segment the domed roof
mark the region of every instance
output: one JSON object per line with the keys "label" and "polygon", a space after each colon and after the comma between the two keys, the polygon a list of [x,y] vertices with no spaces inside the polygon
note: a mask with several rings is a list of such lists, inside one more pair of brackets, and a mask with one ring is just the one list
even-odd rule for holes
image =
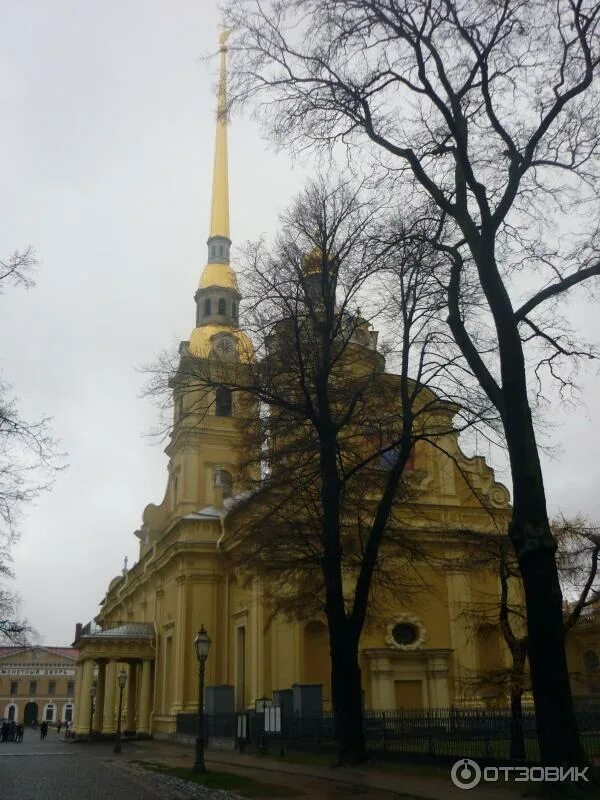
{"label": "domed roof", "polygon": [[123,574],[115,576],[110,582],[109,585],[109,591],[110,591],[123,580]]}
{"label": "domed roof", "polygon": [[205,358],[209,356],[213,349],[213,338],[218,334],[228,334],[234,337],[237,341],[238,357],[241,362],[247,363],[254,360],[254,348],[250,339],[244,331],[222,324],[209,324],[195,328],[190,335],[189,348],[191,355],[201,358]]}
{"label": "domed roof", "polygon": [[235,273],[229,264],[221,263],[208,263],[205,267],[202,273],[199,285],[200,289],[208,288],[213,286],[231,289],[238,291],[237,279]]}
{"label": "domed roof", "polygon": [[320,274],[322,270],[323,260],[323,254],[321,248],[315,247],[302,257],[302,270],[305,275]]}
{"label": "domed roof", "polygon": [[323,272],[324,262],[327,266],[330,276],[333,274],[337,261],[336,255],[330,253],[325,257],[322,250],[319,246],[315,246],[302,257],[302,268],[303,274],[307,277],[314,275],[319,275]]}

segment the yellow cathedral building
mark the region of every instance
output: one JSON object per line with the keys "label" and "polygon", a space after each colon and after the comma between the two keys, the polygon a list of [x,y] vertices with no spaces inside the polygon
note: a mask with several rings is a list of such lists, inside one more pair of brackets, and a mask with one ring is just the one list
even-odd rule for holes
{"label": "yellow cathedral building", "polygon": [[[320,686],[320,704],[327,710],[331,701],[327,628],[322,618],[291,619],[268,614],[259,575],[243,574],[224,556],[233,539],[228,536],[244,511],[239,473],[241,441],[230,396],[217,393],[199,422],[186,424],[186,395],[174,393],[174,426],[166,452],[169,458],[167,486],[161,505],[147,505],[139,531],[139,560],[111,581],[96,619],[78,627],[74,646],[78,649],[74,733],[111,735],[116,731],[119,691],[117,675],[126,672],[122,728],[139,735],[168,736],[175,734],[178,714],[195,712],[198,701],[198,668],[193,637],[203,623],[213,641],[206,668],[206,687],[216,687],[213,710],[241,710],[292,686]],[[508,666],[508,651],[495,633],[465,624],[464,609],[486,591],[495,591],[498,580],[494,570],[474,570],[461,555],[461,531],[504,532],[510,516],[509,494],[482,457],[467,458],[460,450],[457,433],[448,433],[443,444],[451,458],[422,442],[415,452],[411,481],[420,510],[413,523],[421,542],[449,566],[435,566],[435,558],[425,568],[424,590],[404,605],[392,596],[368,620],[359,648],[366,709],[441,708],[482,702],[473,678],[483,671]],[[226,37],[222,37],[219,94],[208,256],[196,293],[196,326],[180,348],[180,358],[208,358],[213,352],[242,363],[255,358],[251,340],[239,326],[240,291],[230,255],[226,90]],[[367,345],[376,354],[377,334],[369,331]]]}

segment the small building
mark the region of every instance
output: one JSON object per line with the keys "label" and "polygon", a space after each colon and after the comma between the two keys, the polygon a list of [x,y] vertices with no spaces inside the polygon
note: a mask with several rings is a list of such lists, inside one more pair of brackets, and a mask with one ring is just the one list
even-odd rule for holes
{"label": "small building", "polygon": [[78,653],[74,647],[52,647],[33,645],[35,646],[10,646],[0,647],[0,718],[24,723],[28,725],[46,720],[51,723],[73,721],[75,709],[75,686],[76,664]]}

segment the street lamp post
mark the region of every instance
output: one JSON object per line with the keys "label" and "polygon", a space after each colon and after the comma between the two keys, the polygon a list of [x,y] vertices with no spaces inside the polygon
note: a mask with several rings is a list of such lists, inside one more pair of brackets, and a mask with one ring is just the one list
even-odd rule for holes
{"label": "street lamp post", "polygon": [[203,773],[206,771],[204,756],[204,697],[205,667],[210,648],[211,641],[203,625],[202,625],[194,640],[194,644],[199,664],[199,686],[198,709],[197,734],[195,752],[194,772]]}
{"label": "street lamp post", "polygon": [[126,684],[127,676],[125,670],[121,669],[118,676],[119,694],[119,700],[117,724],[116,739],[114,747],[114,753],[121,753],[121,718],[122,714],[123,692]]}
{"label": "street lamp post", "polygon": [[95,700],[97,688],[94,683],[90,688],[90,709],[89,732],[89,739],[91,742],[93,730],[93,719],[95,707]]}

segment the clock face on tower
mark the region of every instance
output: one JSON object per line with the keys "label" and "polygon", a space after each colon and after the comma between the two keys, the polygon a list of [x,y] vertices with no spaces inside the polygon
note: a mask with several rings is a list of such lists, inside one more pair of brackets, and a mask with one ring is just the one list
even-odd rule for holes
{"label": "clock face on tower", "polygon": [[215,339],[213,345],[214,353],[220,358],[229,360],[235,358],[236,348],[236,343],[233,336],[223,335]]}

